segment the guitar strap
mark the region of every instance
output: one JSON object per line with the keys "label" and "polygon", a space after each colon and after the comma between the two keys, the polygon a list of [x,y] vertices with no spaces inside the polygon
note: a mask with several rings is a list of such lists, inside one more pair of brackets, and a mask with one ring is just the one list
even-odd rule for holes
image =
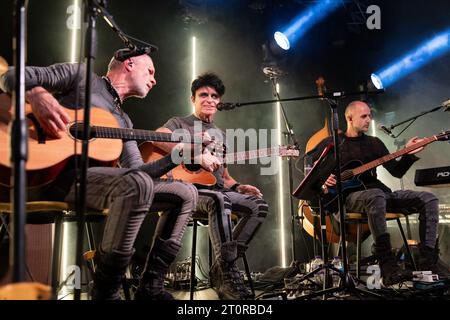
{"label": "guitar strap", "polygon": [[103,76],[102,79],[105,81],[106,87],[108,91],[112,96],[114,100],[116,111],[120,112],[121,115],[123,115],[122,104],[122,102],[118,93],[114,87],[112,85],[110,80],[107,76]]}

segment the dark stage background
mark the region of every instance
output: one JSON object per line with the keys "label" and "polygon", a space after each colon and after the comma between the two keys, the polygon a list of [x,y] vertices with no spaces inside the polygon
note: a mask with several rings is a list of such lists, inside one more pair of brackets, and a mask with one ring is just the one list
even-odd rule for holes
{"label": "dark stage background", "polygon": [[[262,71],[263,61],[262,44],[271,37],[276,28],[284,25],[313,1],[246,1],[242,0],[180,1],[171,0],[159,1],[108,1],[108,9],[126,33],[159,46],[160,50],[153,56],[156,68],[157,85],[144,100],[130,99],[124,107],[134,121],[136,128],[154,129],[163,124],[170,116],[187,114],[191,111],[190,98],[192,36],[197,36],[197,73],[212,70],[222,77],[228,89],[223,100],[241,102],[272,98],[272,90],[267,77]],[[344,1],[341,7],[314,27],[279,60],[279,65],[287,74],[279,79],[282,98],[316,94],[315,79],[321,75],[326,79],[328,90],[357,90],[360,84],[365,84],[370,74],[400,57],[434,35],[449,27],[450,2],[446,0],[412,1]],[[384,94],[372,99],[375,122],[391,124],[433,107],[450,98],[450,54],[446,54],[390,86]],[[28,19],[28,47],[27,64],[41,66],[69,60],[71,32],[66,25],[67,9],[74,1],[41,1],[29,1]],[[280,250],[277,176],[261,176],[257,165],[235,165],[230,167],[231,172],[239,181],[259,186],[271,207],[270,214],[254,240],[248,254],[251,267],[256,271],[263,271],[272,266],[281,264]],[[286,102],[285,107],[303,151],[310,136],[322,127],[324,118],[329,112],[328,105],[322,101]],[[216,123],[224,128],[243,128],[268,129],[275,128],[275,105],[268,104],[243,108],[227,112],[218,112]],[[450,165],[450,145],[446,143],[434,143],[420,154],[421,160],[412,167],[404,179],[406,188],[430,190],[413,186],[415,169]],[[113,51],[121,47],[121,42],[100,17],[98,23],[98,56],[95,63],[95,72],[103,73]],[[408,139],[412,136],[429,136],[449,127],[449,113],[438,112],[421,118],[400,137]],[[0,54],[12,65],[12,0],[3,0],[0,4]],[[381,9],[381,30],[368,30],[365,25],[366,15],[358,11],[358,5],[378,4]],[[303,261],[312,258],[311,237],[300,232],[300,227],[296,225],[295,242],[297,246],[296,259]],[[443,257],[449,260],[448,218],[441,227]],[[291,261],[290,219],[288,209],[285,218],[287,261]],[[449,189],[434,190],[443,204],[450,204]],[[396,148],[392,139],[377,130],[378,135],[393,152]],[[146,226],[138,242],[141,247],[150,236],[152,227]],[[190,232],[188,230],[182,258],[189,255]],[[400,188],[398,180],[386,176],[388,184],[394,188]],[[411,221],[414,234],[417,238],[416,215]],[[203,262],[207,261],[203,253],[206,241],[199,248]],[[302,173],[295,173],[294,186],[300,181]],[[348,101],[342,101],[341,120],[343,120],[342,110]],[[199,236],[206,240],[206,232],[201,231]],[[286,206],[289,201],[286,191]],[[192,4],[188,10],[186,4]]]}

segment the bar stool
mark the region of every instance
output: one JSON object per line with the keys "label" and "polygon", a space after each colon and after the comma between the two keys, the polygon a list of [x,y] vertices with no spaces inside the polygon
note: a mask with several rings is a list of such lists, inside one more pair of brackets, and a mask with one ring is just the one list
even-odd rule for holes
{"label": "bar stool", "polygon": [[[62,226],[64,221],[75,221],[76,214],[72,205],[66,202],[58,201],[28,201],[26,205],[27,223],[32,224],[49,224],[54,223],[55,227],[53,238],[52,258],[51,269],[51,285],[54,297],[57,297],[59,285],[60,268],[60,264],[62,252],[61,244],[62,240]],[[92,229],[91,222],[104,218],[107,214],[108,210],[100,210],[88,209],[86,216],[86,223],[88,242],[89,247],[95,249],[95,243]],[[0,240],[6,233],[6,227],[8,226],[11,214],[13,213],[11,203],[7,202],[0,202]]]}
{"label": "bar stool", "polygon": [[[93,240],[88,243],[92,243],[88,251],[84,252],[83,257],[88,265],[88,269],[93,277],[96,267],[94,258],[96,253],[96,243],[92,231],[92,227],[89,223],[90,233],[88,229],[88,238]],[[129,269],[122,279],[122,287],[124,294],[125,300],[132,300],[131,292],[133,287],[138,287],[140,278],[132,275]],[[154,201],[149,210],[149,214],[156,214],[160,216],[162,212],[176,208],[176,204],[163,201]],[[106,209],[103,212],[92,215],[93,218],[101,219],[106,217],[107,213],[108,213]],[[92,220],[88,222],[92,222]]]}
{"label": "bar stool", "polygon": [[[368,223],[367,219],[367,215],[362,213],[346,213],[346,223],[352,223],[357,225],[357,235],[356,239],[357,249],[356,274],[356,277],[359,278],[361,265],[361,257],[362,229],[362,225]],[[417,270],[415,261],[412,254],[401,223],[400,219],[405,217],[405,215],[401,213],[385,213],[386,221],[395,220],[399,228],[402,238],[405,247],[409,258],[412,263],[415,271]]]}
{"label": "bar stool", "polygon": [[[196,285],[195,283],[196,277],[195,269],[196,263],[197,230],[199,222],[205,225],[207,225],[209,221],[208,219],[208,215],[203,213],[195,212],[192,217],[192,223],[193,231],[192,238],[191,261],[190,296],[190,300],[193,300],[193,297]],[[253,297],[255,294],[253,282],[245,252],[242,257],[245,269],[245,271]],[[209,261],[209,266],[212,267],[212,255],[211,242],[209,239],[209,255],[208,253]],[[232,213],[231,218],[232,222],[235,223],[238,221],[238,216]]]}

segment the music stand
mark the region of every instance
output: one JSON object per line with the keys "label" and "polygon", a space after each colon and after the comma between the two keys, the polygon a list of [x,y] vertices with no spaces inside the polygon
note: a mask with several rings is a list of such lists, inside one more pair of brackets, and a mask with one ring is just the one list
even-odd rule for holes
{"label": "music stand", "polygon": [[[325,271],[324,281],[322,290],[296,298],[302,300],[323,295],[323,300],[329,294],[345,291],[349,293],[355,293],[356,295],[365,294],[378,298],[384,298],[375,293],[358,288],[355,284],[358,280],[353,278],[349,272],[346,257],[345,228],[344,226],[345,220],[343,212],[343,204],[340,196],[340,221],[341,225],[340,232],[342,259],[344,267],[344,271],[338,269],[328,262],[328,247],[326,231],[326,216],[321,201],[322,187],[329,176],[338,167],[339,161],[339,147],[337,141],[337,127],[334,127],[335,131],[334,141],[326,146],[324,150],[308,174],[293,193],[296,198],[312,201],[318,200],[320,216],[322,255],[324,262],[322,266],[311,271],[297,280],[301,282],[312,277],[323,270]],[[338,287],[329,287],[329,270],[333,271],[339,276],[341,280]],[[336,171],[336,175],[340,175],[340,168]],[[334,157],[329,155],[333,153],[330,151],[334,151]],[[333,108],[334,113],[336,108]],[[339,176],[337,179],[340,182]]]}
{"label": "music stand", "polygon": [[[334,168],[334,159],[329,156],[334,148],[333,144],[331,143],[326,146],[319,158],[310,171],[305,177],[293,193],[296,198],[306,200],[310,202],[317,201],[319,206],[321,238],[321,249],[324,262],[322,266],[311,271],[297,281],[301,282],[314,276],[318,273],[324,271],[324,289],[329,288],[330,272],[329,274],[330,269],[336,272],[340,271],[328,263],[328,246],[326,230],[326,214],[322,207],[320,193],[321,195],[322,186]],[[335,292],[338,290],[327,291],[327,293]]]}

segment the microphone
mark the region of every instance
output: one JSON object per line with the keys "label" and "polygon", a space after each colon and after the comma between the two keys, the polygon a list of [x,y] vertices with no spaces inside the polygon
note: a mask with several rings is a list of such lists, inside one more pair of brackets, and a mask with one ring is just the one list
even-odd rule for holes
{"label": "microphone", "polygon": [[376,127],[378,127],[378,129],[382,131],[386,134],[392,137],[394,137],[394,135],[392,133],[391,129],[388,128],[381,124],[380,124]]}
{"label": "microphone", "polygon": [[217,109],[220,111],[226,110],[230,110],[240,106],[240,104],[238,103],[222,103],[222,102],[217,105]]}
{"label": "microphone", "polygon": [[270,77],[277,77],[285,75],[286,73],[279,68],[277,67],[272,67],[268,66],[263,68],[263,73]]}
{"label": "microphone", "polygon": [[146,54],[157,51],[158,49],[159,48],[153,45],[148,45],[150,46],[142,47],[138,47],[134,46],[130,48],[126,48],[117,50],[114,54],[114,58],[119,61],[122,62],[129,58]]}
{"label": "microphone", "polygon": [[450,111],[450,100],[446,100],[448,101],[444,101],[442,104],[443,109],[444,107],[444,111]]}

